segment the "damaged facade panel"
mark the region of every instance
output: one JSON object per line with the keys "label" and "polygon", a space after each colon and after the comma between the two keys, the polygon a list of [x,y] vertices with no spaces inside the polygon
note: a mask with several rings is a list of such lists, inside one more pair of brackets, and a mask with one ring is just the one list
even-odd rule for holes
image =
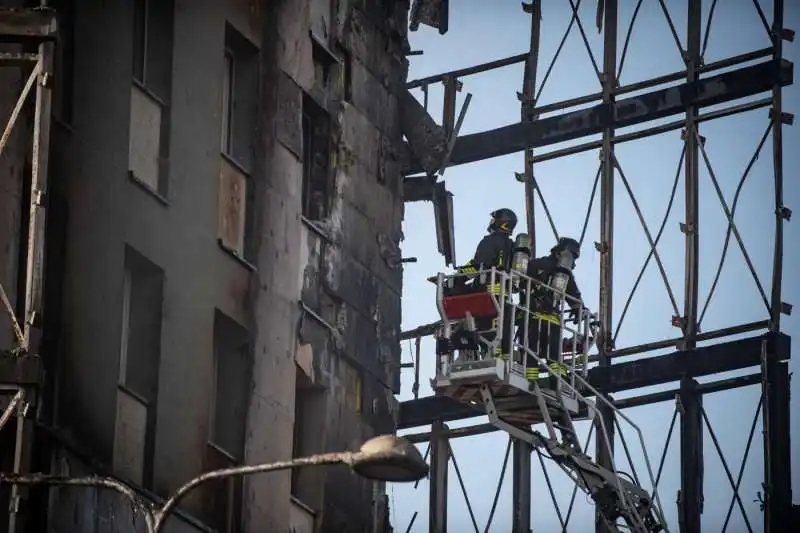
{"label": "damaged facade panel", "polygon": [[433,27],[438,29],[440,34],[444,34],[448,31],[449,15],[449,0],[414,0],[411,10],[410,17],[410,30],[416,31],[420,23]]}
{"label": "damaged facade panel", "polygon": [[[330,114],[333,137],[329,170],[332,183],[329,214],[306,229],[303,301],[316,310],[319,318],[304,316],[302,335],[314,352],[314,372],[318,385],[327,389],[326,415],[326,445],[333,449],[350,448],[373,435],[394,431],[394,393],[399,389],[399,336],[402,272],[398,263],[402,212],[399,165],[392,163],[402,137],[397,89],[403,90],[406,63],[388,53],[385,43],[392,39],[359,9],[350,7],[337,43],[342,50],[338,75],[349,79],[330,84],[328,101],[338,101],[336,112]],[[344,472],[326,472],[324,514],[326,525],[334,530],[346,530],[347,524],[370,529],[377,507],[372,484]],[[314,154],[306,154],[304,163],[314,161]]]}
{"label": "damaged facade panel", "polygon": [[[130,0],[108,3],[78,0],[68,15],[73,28],[57,44],[74,52],[74,62],[56,69],[55,97],[61,110],[53,136],[46,255],[43,366],[47,435],[30,437],[36,450],[30,471],[75,476],[94,474],[113,477],[134,488],[145,499],[161,502],[185,482],[209,470],[232,465],[266,463],[324,452],[354,449],[375,435],[395,432],[400,368],[402,175],[402,101],[405,97],[408,2],[348,0],[181,2]],[[343,469],[317,468],[222,483],[189,494],[167,526],[167,533],[212,532],[221,533],[363,531],[389,533],[386,488]],[[33,530],[60,533],[139,533],[145,526],[123,497],[109,490],[59,488],[24,501],[19,511]],[[23,174],[29,173],[31,105],[27,107],[0,160],[0,280],[15,303],[24,251],[27,199]],[[9,112],[27,74],[1,72],[0,109]],[[3,352],[14,345],[5,320],[0,325]],[[21,385],[25,376],[9,368],[0,378]]]}

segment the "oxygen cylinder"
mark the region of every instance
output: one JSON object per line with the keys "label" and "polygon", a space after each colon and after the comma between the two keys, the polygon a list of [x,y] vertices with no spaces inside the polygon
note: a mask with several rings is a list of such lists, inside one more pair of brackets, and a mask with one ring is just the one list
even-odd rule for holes
{"label": "oxygen cylinder", "polygon": [[530,258],[530,241],[528,233],[519,233],[516,237],[514,243],[514,250],[512,258],[512,270],[520,273],[525,274]]}
{"label": "oxygen cylinder", "polygon": [[572,253],[569,249],[562,249],[556,256],[556,271],[551,282],[551,285],[557,293],[565,293],[569,279],[569,276],[575,263],[574,257]]}

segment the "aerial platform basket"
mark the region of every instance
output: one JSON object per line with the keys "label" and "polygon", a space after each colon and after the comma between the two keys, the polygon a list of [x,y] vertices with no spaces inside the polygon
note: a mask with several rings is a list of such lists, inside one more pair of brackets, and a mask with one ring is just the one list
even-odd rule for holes
{"label": "aerial platform basket", "polygon": [[[597,411],[596,401],[618,410],[587,383],[588,351],[596,334],[597,318],[578,301],[552,287],[517,272],[492,270],[448,275],[440,273],[429,280],[437,285],[437,303],[441,324],[436,333],[436,372],[431,384],[436,396],[447,396],[459,402],[484,411],[494,426],[548,454],[577,485],[590,495],[611,531],[629,530],[644,533],[657,533],[666,529],[657,494],[652,495],[616,471],[596,464],[582,449],[574,425],[574,421],[591,418]],[[610,451],[609,431],[600,417],[598,435]],[[535,429],[540,423],[546,428],[546,436]],[[654,478],[648,462],[648,472],[654,485]],[[569,304],[570,311],[565,312],[565,304]],[[552,307],[541,302],[553,302]]]}
{"label": "aerial platform basket", "polygon": [[[437,375],[431,382],[436,395],[449,397],[461,403],[484,410],[481,385],[488,385],[494,400],[498,416],[511,423],[528,426],[545,422],[547,418],[542,411],[542,406],[533,392],[522,371],[514,369],[508,371],[506,361],[499,359],[472,361],[451,364],[448,375]],[[587,419],[589,415],[587,407],[568,395],[559,398],[559,392],[546,387],[541,387],[541,392],[551,419],[559,417],[565,408],[569,411],[573,420]]]}
{"label": "aerial platform basket", "polygon": [[[431,383],[436,394],[448,396],[463,403],[470,403],[479,399],[481,385],[488,384],[501,408],[515,411],[513,417],[520,420],[543,421],[543,413],[537,412],[544,404],[532,395],[535,388],[527,376],[549,376],[556,369],[569,378],[569,372],[586,376],[588,353],[587,343],[564,341],[556,354],[542,354],[541,361],[531,364],[531,356],[538,357],[528,346],[527,331],[523,333],[522,338],[515,337],[514,322],[508,314],[529,323],[534,314],[527,306],[514,303],[513,295],[548,287],[516,272],[507,273],[492,269],[470,274],[439,275],[428,279],[437,285],[437,307],[442,320],[442,326],[436,336],[438,361],[436,376]],[[567,409],[573,417],[585,418],[586,410],[581,414],[575,394],[554,384],[552,380],[538,380],[547,406],[552,409]],[[561,331],[571,335],[573,341],[587,338],[591,320],[590,314],[580,306],[574,328],[565,324],[567,316],[562,310]],[[497,357],[499,350],[508,352]]]}

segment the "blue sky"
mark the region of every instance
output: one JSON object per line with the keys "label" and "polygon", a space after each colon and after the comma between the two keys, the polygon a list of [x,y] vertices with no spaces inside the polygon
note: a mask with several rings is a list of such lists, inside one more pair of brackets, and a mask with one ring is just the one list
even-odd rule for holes
{"label": "blue sky", "polygon": [[[451,3],[449,32],[443,36],[424,26],[410,35],[412,49],[425,51],[423,56],[412,56],[409,80],[517,54],[528,48],[530,17],[522,12],[518,1],[461,0]],[[524,187],[513,178],[524,166],[520,153],[448,169],[444,178],[454,195],[457,259],[466,262],[485,230],[489,211],[507,206],[524,215]],[[682,149],[679,130],[617,146],[616,156],[654,237],[664,217]],[[437,319],[433,286],[424,279],[445,267],[437,253],[432,208],[428,202],[406,205],[402,254],[419,260],[404,267],[403,330]],[[770,291],[774,231],[771,138],[767,140],[742,189],[735,215],[737,226],[766,293]],[[599,162],[597,150],[537,164],[534,171],[560,235],[579,236]],[[704,123],[700,128],[713,169],[729,207],[743,172],[768,125],[768,109]],[[619,82],[623,85],[683,69],[679,52],[657,0],[643,0]],[[701,325],[703,331],[764,319],[769,316],[733,235],[721,277]],[[459,105],[468,91],[473,97],[461,134],[487,130],[520,120],[517,92],[522,87],[522,64],[465,78]],[[453,440],[452,444],[481,532],[485,527],[503,460],[507,435],[497,433]],[[616,344],[618,348],[673,337],[680,333],[669,324],[674,311],[655,262],[651,260],[623,321]],[[615,192],[614,322],[617,326],[625,302],[650,248],[622,181],[617,177]],[[718,1],[704,58],[707,63],[770,45],[752,0]],[[760,393],[756,386],[705,396],[704,405],[735,479]],[[597,92],[600,86],[578,29],[574,26],[541,94],[539,105]],[[701,161],[700,220],[700,310],[704,305],[721,256],[727,222],[708,172]],[[658,250],[679,309],[683,306],[684,235],[679,230],[684,208],[682,175]],[[705,434],[705,528],[719,531],[733,494],[709,435]],[[414,512],[420,513],[411,532],[427,532],[428,484],[423,481],[416,490],[410,485],[389,486],[394,530],[404,533]],[[675,405],[669,402],[625,411],[644,433],[647,453],[654,464],[660,458]],[[590,243],[599,240],[599,213],[596,200],[576,274],[588,307],[597,309],[599,257]],[[754,500],[762,478],[761,424],[759,420],[739,491],[754,531],[762,531],[762,516]],[[539,84],[569,22],[571,10],[568,2],[544,2]],[[676,424],[659,490],[671,531],[676,531],[676,493],[680,485],[678,428]],[[533,458],[532,529],[555,532],[559,523],[537,460]],[[783,301],[798,304],[800,255],[796,246],[800,232],[796,222],[785,225]],[[798,128],[786,127],[784,131],[785,206],[798,209],[800,192],[795,176],[800,161]],[[451,463],[449,495],[449,531],[457,533],[474,530]],[[582,0],[579,14],[598,65],[602,64],[602,38],[594,24],[597,0]],[[511,522],[510,463],[490,532],[508,532]],[[590,530],[594,517],[585,495],[578,493],[569,530]],[[423,340],[420,397],[432,394],[428,382],[434,371],[433,341]],[[567,509],[572,488],[564,473],[548,468],[563,513]],[[667,4],[681,40],[685,44],[686,0],[668,0]],[[555,240],[539,204],[537,214],[539,251],[548,249]],[[641,449],[630,428],[623,425],[638,474],[645,476]],[[619,53],[635,5],[634,1],[621,3]],[[440,121],[442,87],[431,86],[428,111]],[[800,28],[800,4],[787,1],[785,27]],[[798,112],[797,85],[784,90],[784,111]],[[412,397],[413,370],[403,370],[401,401]],[[738,507],[734,507],[728,532],[746,531]],[[783,317],[782,330],[791,335],[799,331],[796,317]],[[794,429],[800,425],[796,380],[791,414]],[[795,452],[794,489],[798,501],[800,457]],[[797,45],[785,43],[785,58],[796,61]],[[631,471],[617,441],[619,468]],[[772,1],[761,0],[762,9],[771,23]],[[478,418],[450,424],[454,427],[485,422]],[[412,360],[411,346],[403,344],[404,361]],[[704,2],[704,28],[711,2]],[[800,438],[795,438],[792,448],[798,450]],[[585,439],[587,425],[578,427]]]}

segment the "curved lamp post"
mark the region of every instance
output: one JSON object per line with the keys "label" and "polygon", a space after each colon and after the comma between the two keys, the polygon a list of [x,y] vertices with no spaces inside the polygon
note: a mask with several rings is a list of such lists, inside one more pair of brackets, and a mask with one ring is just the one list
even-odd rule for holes
{"label": "curved lamp post", "polygon": [[366,441],[358,451],[326,453],[287,461],[229,468],[206,472],[184,484],[158,510],[145,501],[129,486],[115,479],[92,476],[82,478],[39,474],[0,474],[0,483],[27,485],[64,485],[105,487],[115,490],[130,499],[136,509],[141,512],[151,533],[161,533],[167,518],[184,497],[196,487],[209,481],[236,476],[243,476],[306,466],[345,464],[363,478],[388,482],[415,482],[427,476],[429,469],[416,447],[404,439],[391,435],[381,435]]}

